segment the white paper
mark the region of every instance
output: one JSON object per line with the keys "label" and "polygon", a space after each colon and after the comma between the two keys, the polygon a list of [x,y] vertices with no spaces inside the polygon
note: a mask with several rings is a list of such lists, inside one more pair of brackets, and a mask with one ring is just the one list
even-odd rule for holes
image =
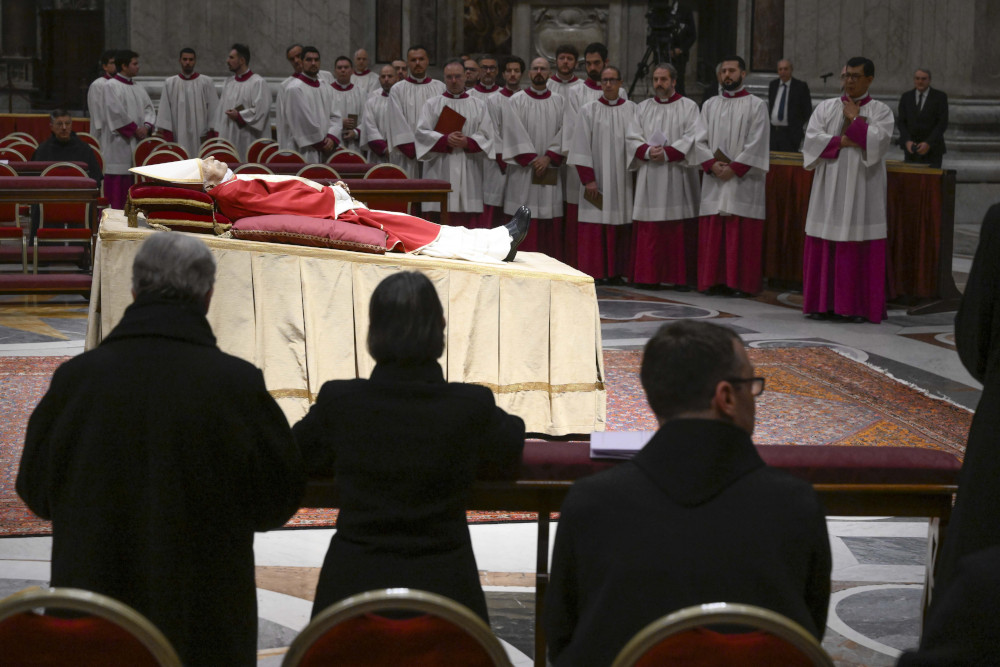
{"label": "white paper", "polygon": [[591,433],[590,444],[590,458],[630,459],[648,443],[656,431],[603,431]]}
{"label": "white paper", "polygon": [[656,130],[650,137],[648,142],[650,146],[667,146],[667,138],[664,133],[660,130]]}

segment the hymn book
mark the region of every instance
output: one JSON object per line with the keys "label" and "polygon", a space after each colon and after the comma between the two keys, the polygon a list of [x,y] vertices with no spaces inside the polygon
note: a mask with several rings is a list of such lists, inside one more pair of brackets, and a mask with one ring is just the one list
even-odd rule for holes
{"label": "hymn book", "polygon": [[438,120],[434,128],[434,131],[443,135],[448,135],[454,132],[461,132],[464,126],[466,119],[465,117],[450,107],[445,106],[442,110]]}
{"label": "hymn book", "polygon": [[713,154],[714,159],[727,165],[733,160],[720,148],[717,148]]}
{"label": "hymn book", "polygon": [[531,183],[534,185],[553,186],[557,185],[559,168],[555,167],[548,166],[540,176],[532,168],[532,176]]}

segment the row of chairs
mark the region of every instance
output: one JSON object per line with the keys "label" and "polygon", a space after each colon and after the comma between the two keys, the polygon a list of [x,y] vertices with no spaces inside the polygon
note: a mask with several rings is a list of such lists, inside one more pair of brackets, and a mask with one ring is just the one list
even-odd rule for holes
{"label": "row of chairs", "polygon": [[[483,620],[461,604],[439,595],[405,588],[373,591],[343,600],[320,613],[296,637],[283,660],[282,667],[314,667],[334,665],[373,667],[407,664],[452,664],[467,667],[511,667],[504,647]],[[83,590],[30,588],[0,601],[0,652],[10,664],[31,664],[36,666],[118,664],[178,667],[182,664],[169,642],[157,628],[134,609],[105,596]],[[833,662],[814,637],[799,625],[777,613],[750,605],[714,603],[689,607],[656,620],[638,633],[622,650],[611,667],[650,667],[669,664],[697,666],[777,664],[832,667]],[[70,620],[35,613],[36,608],[71,610],[88,616]],[[752,631],[740,634],[721,634],[707,628],[715,625],[737,626]]]}
{"label": "row of chairs", "polygon": [[[209,139],[201,144],[197,157],[202,158],[212,157],[222,162],[230,163],[295,164],[308,164],[303,156],[294,150],[282,149],[272,139],[262,138],[251,143],[245,161],[232,143],[219,137]],[[148,137],[136,144],[133,154],[134,165],[150,164],[145,161],[152,155],[158,153],[173,154],[173,160],[192,158],[182,146],[159,137]],[[331,154],[326,161],[327,164],[366,164],[364,156],[353,150],[341,149]]]}

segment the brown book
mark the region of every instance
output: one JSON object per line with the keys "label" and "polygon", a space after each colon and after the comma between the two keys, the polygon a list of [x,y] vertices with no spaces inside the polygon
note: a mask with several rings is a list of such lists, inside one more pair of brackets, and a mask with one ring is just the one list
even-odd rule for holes
{"label": "brown book", "polygon": [[236,105],[235,109],[237,112],[241,112],[245,110],[245,106],[241,104],[237,106]]}
{"label": "brown book", "polygon": [[533,169],[531,182],[533,185],[554,186],[558,183],[558,167],[548,166],[540,177]]}
{"label": "brown book", "polygon": [[732,161],[730,157],[720,148],[717,148],[715,151],[713,156],[715,160],[723,163],[728,164]]}
{"label": "brown book", "polygon": [[445,106],[442,110],[434,129],[437,132],[444,135],[448,135],[454,132],[461,132],[464,126],[466,119],[465,117],[450,107]]}
{"label": "brown book", "polygon": [[603,211],[603,194],[599,192],[596,198],[592,199],[585,197],[584,198],[594,206],[599,209]]}
{"label": "brown book", "polygon": [[355,123],[358,121],[359,115],[357,114],[347,114],[348,119],[355,121]]}

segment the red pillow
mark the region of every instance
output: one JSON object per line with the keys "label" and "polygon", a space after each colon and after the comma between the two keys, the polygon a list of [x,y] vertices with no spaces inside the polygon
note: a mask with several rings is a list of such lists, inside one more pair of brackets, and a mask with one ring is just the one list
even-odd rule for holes
{"label": "red pillow", "polygon": [[215,234],[220,235],[232,228],[232,222],[225,216],[220,213],[211,213],[207,214],[197,213],[181,210],[154,210],[146,213],[147,222],[151,225],[160,225],[175,231]]}
{"label": "red pillow", "polygon": [[383,231],[373,228],[341,221],[292,215],[263,215],[243,218],[234,223],[230,231],[233,238],[249,240],[345,250],[379,254],[384,254],[386,250],[387,236]]}
{"label": "red pillow", "polygon": [[156,211],[174,211],[206,216],[211,216],[215,208],[212,198],[204,191],[171,186],[138,184],[130,188],[124,211],[128,219],[129,226],[133,227],[137,226],[137,214],[141,212],[147,214]]}

